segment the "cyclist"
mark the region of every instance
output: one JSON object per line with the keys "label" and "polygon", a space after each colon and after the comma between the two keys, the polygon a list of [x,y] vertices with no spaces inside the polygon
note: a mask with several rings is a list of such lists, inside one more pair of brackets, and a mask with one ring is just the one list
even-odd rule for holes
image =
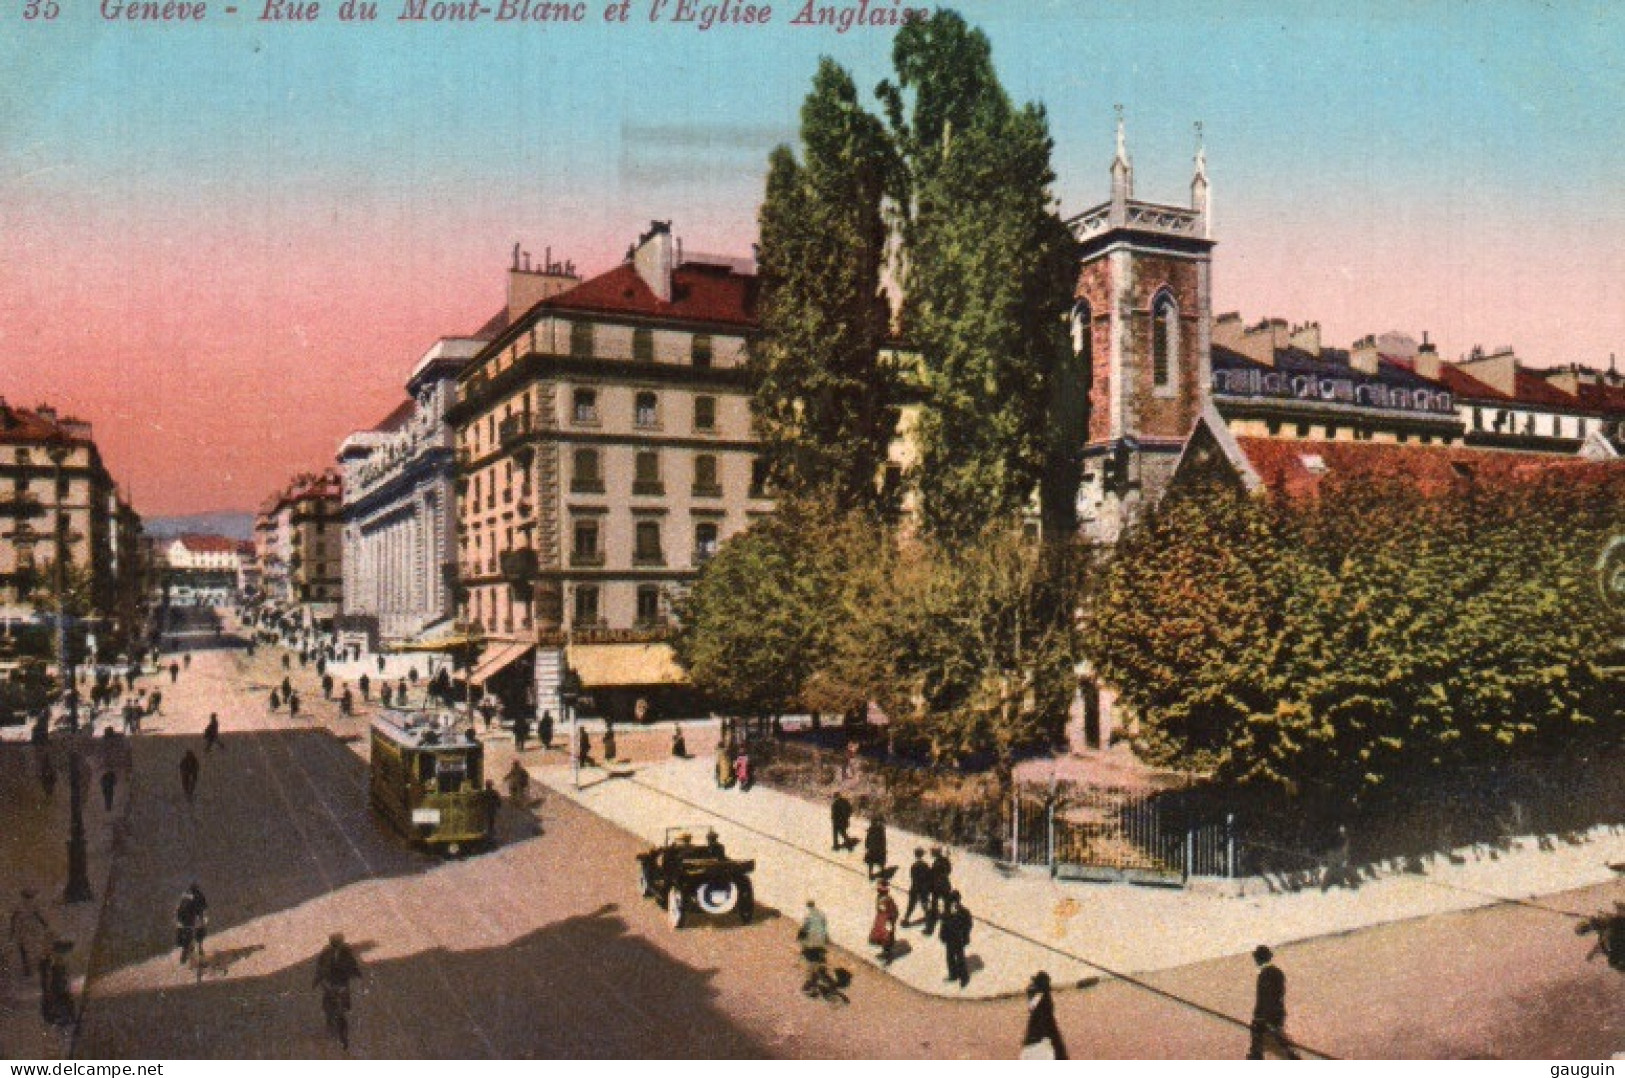
{"label": "cyclist", "polygon": [[323,1011],[329,1032],[336,1036],[343,1048],[348,1051],[348,1024],[347,1015],[351,1005],[350,982],[363,976],[359,960],[340,932],[330,936],[328,945],[317,958],[314,986],[321,988]]}
{"label": "cyclist", "polygon": [[192,957],[195,949],[198,959],[202,959],[204,942],[207,932],[208,920],[207,915],[208,903],[195,880],[182,895],[175,911],[176,935],[176,944],[180,951],[180,964],[185,965]]}

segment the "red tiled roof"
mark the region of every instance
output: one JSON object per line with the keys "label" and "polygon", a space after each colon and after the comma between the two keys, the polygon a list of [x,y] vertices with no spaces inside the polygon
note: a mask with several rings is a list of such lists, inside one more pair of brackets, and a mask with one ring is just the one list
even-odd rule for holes
{"label": "red tiled roof", "polygon": [[88,439],[76,436],[69,431],[67,425],[77,421],[71,417],[58,414],[54,420],[34,410],[13,407],[0,400],[0,440],[12,444],[31,443],[42,444],[57,439],[65,439],[69,442],[79,444],[88,443]]}
{"label": "red tiled roof", "polygon": [[1485,401],[1508,402],[1512,400],[1510,396],[1450,364],[1442,364],[1437,380],[1459,399],[1470,401]]}
{"label": "red tiled roof", "polygon": [[1576,397],[1553,386],[1544,377],[1520,368],[1515,373],[1515,398],[1518,402],[1542,405],[1558,408],[1573,409],[1580,403]]}
{"label": "red tiled roof", "polygon": [[1324,480],[1400,480],[1414,485],[1427,496],[1445,493],[1467,482],[1497,486],[1532,481],[1560,472],[1567,480],[1625,479],[1625,461],[1596,462],[1558,455],[1454,447],[1366,442],[1337,442],[1249,437],[1237,437],[1236,442],[1267,489],[1282,491],[1291,497],[1313,496]]}
{"label": "red tiled roof", "polygon": [[240,545],[234,540],[218,535],[184,534],[177,537],[177,541],[191,553],[236,553]]}
{"label": "red tiled roof", "polygon": [[383,418],[373,429],[380,432],[391,432],[399,430],[404,427],[416,410],[416,400],[408,398],[396,405],[394,409]]}
{"label": "red tiled roof", "polygon": [[742,275],[726,267],[693,263],[682,264],[673,272],[672,301],[660,301],[630,263],[625,263],[558,295],[541,301],[536,307],[563,312],[577,311],[598,314],[617,314],[684,321],[725,324],[748,328],[756,326],[755,305],[757,278],[753,275]]}
{"label": "red tiled roof", "polygon": [[503,308],[499,310],[471,335],[472,339],[483,341],[490,341],[495,339],[511,325],[508,308]]}
{"label": "red tiled roof", "polygon": [[1612,386],[1596,384],[1580,383],[1578,387],[1578,397],[1583,407],[1616,415],[1625,414],[1625,386]]}

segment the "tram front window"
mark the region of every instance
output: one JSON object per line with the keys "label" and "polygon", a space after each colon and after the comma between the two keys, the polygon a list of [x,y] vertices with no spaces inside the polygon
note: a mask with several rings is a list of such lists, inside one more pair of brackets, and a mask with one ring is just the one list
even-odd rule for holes
{"label": "tram front window", "polygon": [[443,794],[449,794],[457,792],[466,780],[467,772],[466,761],[461,757],[436,757],[436,780],[439,792]]}

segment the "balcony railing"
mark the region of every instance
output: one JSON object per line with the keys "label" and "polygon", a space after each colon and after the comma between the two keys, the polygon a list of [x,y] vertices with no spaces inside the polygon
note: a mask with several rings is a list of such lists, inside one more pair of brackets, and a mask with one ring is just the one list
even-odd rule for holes
{"label": "balcony railing", "polygon": [[720,484],[703,484],[697,483],[693,485],[691,493],[694,498],[721,498],[724,493]]}
{"label": "balcony railing", "polygon": [[645,551],[635,551],[632,563],[636,566],[664,566],[666,562],[663,551]]}
{"label": "balcony railing", "polygon": [[634,496],[664,496],[665,490],[663,482],[659,480],[634,480],[632,491]]}
{"label": "balcony railing", "polygon": [[602,567],[605,563],[605,554],[600,550],[598,551],[572,551],[569,564],[573,567]]}
{"label": "balcony railing", "polygon": [[530,412],[523,412],[503,419],[498,423],[498,435],[503,450],[510,450],[528,438],[535,428]]}
{"label": "balcony railing", "polygon": [[576,477],[571,480],[570,487],[571,493],[588,494],[601,494],[605,492],[605,483],[601,477]]}

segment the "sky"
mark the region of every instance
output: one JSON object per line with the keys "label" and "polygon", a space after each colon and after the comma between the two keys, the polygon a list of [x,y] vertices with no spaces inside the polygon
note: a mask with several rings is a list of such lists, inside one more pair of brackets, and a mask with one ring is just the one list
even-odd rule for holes
{"label": "sky", "polygon": [[[892,30],[791,25],[803,2],[776,0],[766,26],[712,25],[648,18],[654,0],[629,0],[630,23],[605,22],[606,0],[587,0],[582,24],[401,22],[402,0],[380,0],[376,23],[340,22],[334,0],[310,24],[261,20],[263,0],[210,0],[202,22],[141,23],[105,17],[120,0],[50,0],[57,18],[24,20],[20,0],[0,14],[0,396],[19,406],[48,402],[91,421],[111,470],[146,516],[253,508],[297,471],[330,464],[339,440],[391,410],[415,361],[437,337],[472,332],[501,306],[513,243],[595,273],[611,268],[650,219],[671,219],[687,250],[748,255],[770,149],[792,139],[819,55],[833,56],[869,88],[886,75]],[[1510,344],[1533,365],[1602,364],[1625,344],[1625,6],[1607,2],[1357,2],[968,0],[955,8],[988,33],[1007,90],[1048,109],[1061,211],[1075,214],[1106,199],[1116,106],[1122,106],[1140,199],[1185,204],[1200,120],[1214,187],[1214,310],[1321,323],[1328,345],[1391,329],[1430,334],[1446,355]]]}

